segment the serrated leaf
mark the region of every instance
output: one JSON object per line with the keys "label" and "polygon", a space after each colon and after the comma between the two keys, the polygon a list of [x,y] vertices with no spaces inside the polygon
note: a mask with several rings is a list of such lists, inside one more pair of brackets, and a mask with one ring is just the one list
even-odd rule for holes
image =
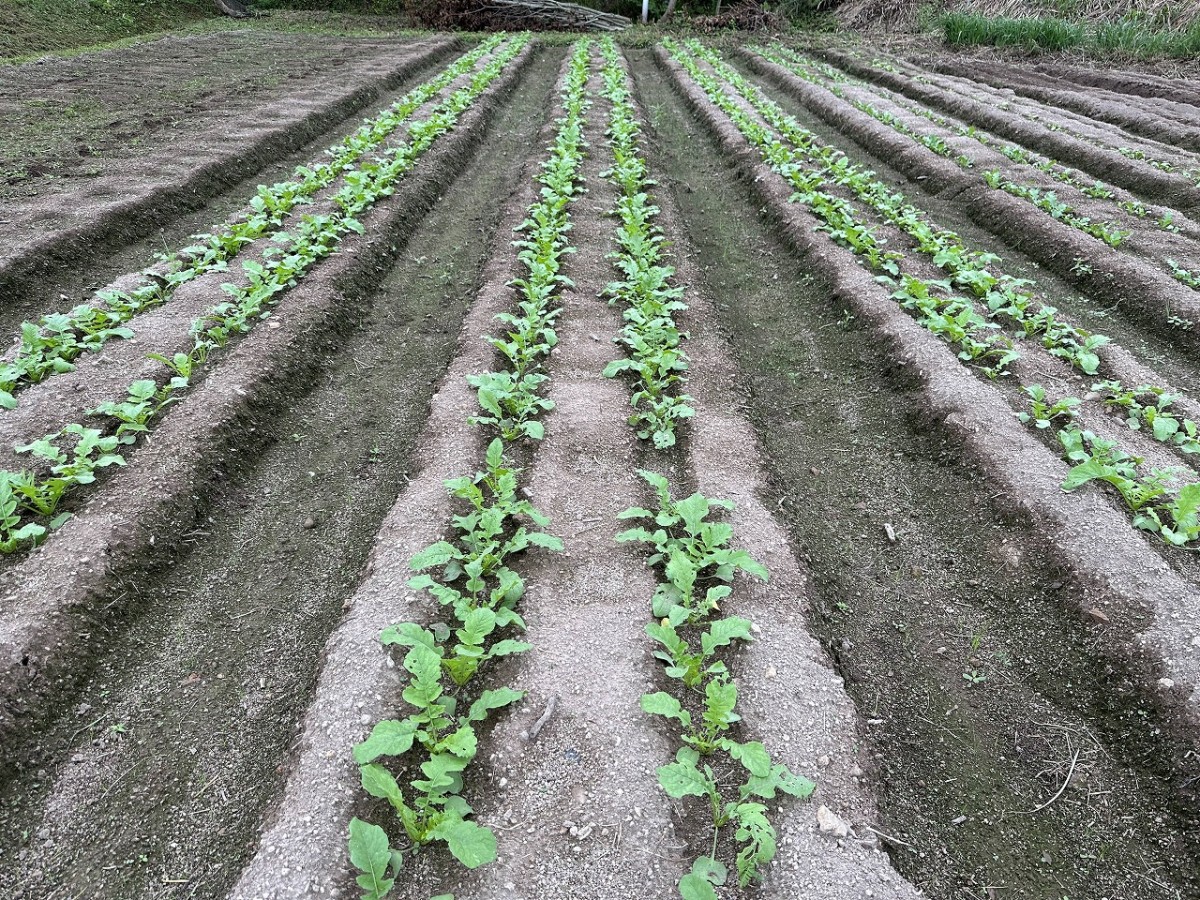
{"label": "serrated leaf", "polygon": [[441,657],[433,650],[423,644],[418,644],[413,646],[405,657],[403,664],[404,668],[411,673],[417,682],[438,682],[441,668]]}
{"label": "serrated leaf", "polygon": [[420,645],[426,646],[432,651],[435,646],[435,636],[418,624],[410,622],[406,622],[386,627],[380,634],[379,641],[386,646],[395,645],[409,647]]}
{"label": "serrated leaf", "polygon": [[682,706],[678,700],[669,694],[660,691],[642,696],[640,703],[643,711],[649,713],[680,721],[686,728],[691,726],[691,716]]}
{"label": "serrated leaf", "polygon": [[435,752],[445,752],[466,760],[473,759],[477,751],[477,736],[469,724],[461,727],[436,745]]}
{"label": "serrated leaf", "polygon": [[532,532],[527,535],[528,544],[556,552],[561,552],[563,548],[562,540],[558,537],[541,532]]}
{"label": "serrated leaf", "polygon": [[686,796],[708,797],[715,790],[715,786],[705,773],[697,768],[695,757],[684,757],[681,750],[678,761],[660,767],[657,771],[659,783],[668,795],[677,799]]}
{"label": "serrated leaf", "polygon": [[403,796],[398,784],[393,776],[382,766],[376,763],[369,763],[361,767],[360,775],[363,788],[372,796],[387,800],[395,807],[403,803]]}
{"label": "serrated leaf", "polygon": [[733,640],[739,639],[749,641],[753,640],[750,621],[740,617],[730,616],[719,619],[712,623],[708,631],[701,636],[702,650],[706,656],[712,653],[716,648],[729,645]]}
{"label": "serrated leaf", "polygon": [[439,541],[420,551],[411,558],[409,565],[411,569],[418,571],[435,566],[445,564],[459,555],[459,551],[451,543],[444,541]]}

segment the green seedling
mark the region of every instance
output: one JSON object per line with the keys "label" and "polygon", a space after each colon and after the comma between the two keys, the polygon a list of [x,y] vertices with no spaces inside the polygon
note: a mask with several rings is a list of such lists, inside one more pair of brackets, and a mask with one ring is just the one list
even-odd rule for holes
{"label": "green seedling", "polygon": [[649,544],[655,550],[646,562],[652,566],[661,566],[667,579],[656,590],[653,600],[654,616],[667,619],[674,627],[686,622],[698,622],[717,610],[720,602],[731,593],[730,583],[738,569],[765,581],[769,578],[767,570],[747,553],[728,546],[734,532],[728,523],[708,521],[713,508],[732,510],[734,505],[728,501],[709,499],[698,493],[678,501],[672,500],[666,479],[655,473],[640,469],[639,473],[655,490],[660,504],[657,511],[636,507],[621,512],[619,519],[647,519],[650,527],[638,526],[616,536],[619,542],[635,541]]}

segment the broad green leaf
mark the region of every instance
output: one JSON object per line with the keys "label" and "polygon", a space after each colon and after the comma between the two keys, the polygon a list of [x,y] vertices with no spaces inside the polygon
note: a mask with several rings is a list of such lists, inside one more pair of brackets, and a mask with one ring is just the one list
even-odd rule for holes
{"label": "broad green leaf", "polygon": [[482,721],[486,719],[489,712],[511,704],[525,697],[525,692],[507,688],[491,690],[485,690],[471,706],[467,718],[471,722]]}
{"label": "broad green leaf", "polygon": [[481,645],[484,639],[493,632],[496,626],[496,614],[490,609],[486,607],[479,607],[469,611],[463,623],[463,627],[456,632],[458,639],[468,645]]}
{"label": "broad green leaf", "polygon": [[444,752],[452,754],[457,757],[468,760],[473,759],[477,751],[477,738],[473,729],[468,724],[463,726],[437,744],[434,752]]}
{"label": "broad green leaf", "polygon": [[689,796],[707,797],[715,790],[715,786],[705,773],[697,768],[694,757],[683,757],[681,750],[679,761],[662,766],[657,771],[659,782],[667,794],[674,798]]}
{"label": "broad green leaf", "polygon": [[668,579],[680,592],[686,598],[690,598],[691,594],[698,572],[695,564],[683,550],[672,550],[665,567],[665,573]]}
{"label": "broad green leaf", "polygon": [[471,821],[460,820],[451,822],[438,828],[436,836],[446,842],[452,855],[468,868],[473,869],[496,860],[496,838],[492,831]]}
{"label": "broad green leaf", "polygon": [[734,741],[727,741],[724,746],[732,758],[738,761],[753,775],[760,777],[767,777],[771,771],[771,759],[763,744],[759,742],[738,743]]}
{"label": "broad green leaf", "polygon": [[716,620],[710,627],[707,633],[702,634],[701,639],[703,652],[706,656],[712,653],[716,648],[729,645],[733,640],[738,639],[749,641],[753,640],[750,621],[740,617],[730,616]]}
{"label": "broad green leaf", "polygon": [[144,400],[153,397],[157,390],[156,381],[146,379],[133,382],[128,389],[129,396],[140,400]]}
{"label": "broad green leaf", "polygon": [[694,873],[689,873],[680,880],[678,887],[681,900],[718,900],[718,896],[712,884],[703,877]]}
{"label": "broad green leaf", "polygon": [[563,549],[563,544],[560,538],[540,532],[532,532],[527,535],[529,544],[560,553]]}
{"label": "broad green leaf", "polygon": [[689,533],[696,534],[700,531],[710,510],[709,500],[701,494],[696,493],[691,496],[677,502],[674,511],[682,518]]}
{"label": "broad green leaf", "polygon": [[398,806],[403,803],[403,796],[400,788],[394,777],[382,766],[376,763],[369,763],[361,767],[361,782],[364,789],[372,796],[389,801],[394,806]]}
{"label": "broad green leaf", "polygon": [[1071,468],[1061,486],[1064,491],[1071,491],[1090,481],[1103,478],[1115,472],[1114,466],[1098,458],[1092,458]]}
{"label": "broad green leaf", "polygon": [[503,467],[504,459],[503,460],[504,444],[500,438],[495,438],[489,444],[486,455],[486,460],[489,470],[494,471]]}
{"label": "broad green leaf", "polygon": [[371,762],[381,756],[397,756],[406,753],[412,746],[417,727],[411,720],[385,720],[376,724],[367,739],[354,747],[353,756],[356,762],[361,765]]}
{"label": "broad green leaf", "polygon": [[1152,428],[1155,439],[1161,442],[1167,442],[1179,429],[1179,422],[1171,416],[1159,416],[1155,417]]}
{"label": "broad green leaf", "polygon": [[717,678],[708,682],[705,692],[705,702],[704,721],[712,727],[722,730],[732,723],[739,721],[740,717],[734,711],[737,700],[737,688],[733,681],[726,678]]}
{"label": "broad green leaf", "polygon": [[489,649],[487,655],[490,657],[499,657],[527,652],[533,646],[528,643],[510,639],[506,639],[498,642]]}
{"label": "broad green leaf", "polygon": [[733,565],[758,578],[765,582],[769,581],[769,572],[765,567],[744,551],[736,550],[731,552],[727,560],[729,564]]}
{"label": "broad green leaf", "polygon": [[459,551],[453,545],[445,541],[438,541],[413,556],[409,563],[411,569],[418,571],[438,565],[442,565],[459,556]]}
{"label": "broad green leaf", "polygon": [[439,680],[441,664],[441,658],[434,650],[423,644],[416,644],[410,649],[403,662],[404,668],[412,674],[415,680],[422,682],[435,682]]}
{"label": "broad green leaf", "polygon": [[639,470],[638,474],[653,487],[660,492],[665,492],[669,490],[669,481],[663,476],[648,470]]}
{"label": "broad green leaf", "polygon": [[678,720],[686,727],[691,727],[691,716],[682,706],[678,700],[669,694],[661,691],[641,696],[641,707],[644,712]]}
{"label": "broad green leaf", "polygon": [[681,900],[716,900],[717,896],[714,887],[724,885],[727,878],[727,871],[724,865],[711,857],[703,856],[694,861],[691,872],[680,881],[679,887]]}
{"label": "broad green leaf", "polygon": [[434,635],[416,623],[406,622],[386,627],[380,634],[380,642],[384,645],[395,645],[409,647],[421,645],[433,650],[435,646],[435,640]]}
{"label": "broad green leaf", "polygon": [[692,874],[699,875],[712,884],[718,886],[723,886],[727,878],[727,867],[718,860],[707,856],[701,856],[694,861],[691,870]]}
{"label": "broad green leaf", "polygon": [[1177,517],[1179,519],[1196,514],[1200,507],[1200,483],[1185,484],[1180,490],[1175,505]]}
{"label": "broad green leaf", "polygon": [[361,900],[381,900],[393,886],[394,881],[386,877],[391,858],[391,853],[387,836],[383,829],[354,817],[350,822],[348,848],[351,862],[362,874],[357,877],[356,882],[365,891]]}

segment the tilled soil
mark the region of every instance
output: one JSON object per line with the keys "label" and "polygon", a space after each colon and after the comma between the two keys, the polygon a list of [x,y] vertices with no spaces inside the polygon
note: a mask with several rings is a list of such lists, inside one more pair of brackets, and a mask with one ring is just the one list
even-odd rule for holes
{"label": "tilled soil", "polygon": [[[29,100],[15,94],[7,101],[17,109],[34,106],[27,123],[19,119],[7,138],[14,158],[43,160],[9,175],[11,196],[6,197],[0,227],[0,286],[18,309],[36,286],[162,226],[314,139],[324,133],[375,99],[418,74],[453,48],[446,37],[398,45],[333,43],[316,67],[276,72],[264,67],[274,56],[263,56],[236,35],[166,39],[129,50],[133,58],[97,53],[98,63],[60,60],[15,69],[15,83],[35,96]],[[177,74],[185,96],[171,117],[141,116],[145,101],[144,85],[163,69]],[[225,69],[235,74],[227,96],[216,84]],[[137,115],[134,133],[120,133],[121,116]],[[154,56],[173,44],[178,45],[169,61]],[[94,140],[99,147],[85,143],[67,150],[63,141]],[[216,57],[217,70],[195,61]],[[80,121],[80,109],[90,110],[93,118]],[[93,159],[86,169],[77,168],[80,158]]]}
{"label": "tilled soil", "polygon": [[[639,545],[615,543],[623,508],[653,503],[638,468],[668,473],[676,492],[734,499],[734,542],[772,570],[768,584],[739,577],[724,609],[755,621],[754,642],[726,656],[740,689],[738,734],[818,784],[812,800],[770,802],[780,846],[760,894],[771,898],[1188,898],[1200,893],[1196,744],[1200,572],[1188,555],[1136,531],[1113,493],[1090,486],[1066,495],[1054,437],[1016,422],[1026,383],[1087,391],[1061,361],[1030,348],[1005,380],[985,382],[898,306],[846,248],[833,244],[733,126],[661,50],[628,52],[665,239],[684,295],[692,418],[669,453],[650,450],[627,425],[630,381],[602,377],[623,313],[603,301],[616,225],[599,69],[592,70],[582,193],[573,205],[556,347],[549,358],[545,438],[519,448],[524,496],[550,517],[565,549],[519,556],[528,653],[488,665],[486,682],[528,691],[485,728],[463,794],[499,838],[499,860],[468,873],[436,845],[402,873],[394,897],[666,898],[712,839],[702,800],[669,801],[654,776],[679,745],[675,728],[638,710],[638,695],[670,687],[644,633],[656,579]],[[380,719],[403,714],[401,670],[376,639],[385,624],[442,620],[435,602],[406,586],[411,555],[444,535],[456,509],[441,480],[476,469],[491,433],[466,421],[478,407],[464,376],[500,365],[484,338],[514,301],[512,233],[538,192],[533,179],[557,128],[563,49],[526,49],[333,255],[286,292],[270,319],[233,345],[119,470],[70,503],[77,517],[36,552],[4,562],[3,783],[0,787],[0,894],[17,898],[356,897],[344,840],[351,815],[386,822],[387,806],[364,795],[349,750]],[[195,199],[190,213],[172,208],[179,172],[130,219],[88,226],[112,258],[30,277],[4,322],[49,311],[52,285],[69,297],[149,264],[155,224],[174,242],[239,210],[257,181],[310,158],[349,129],[352,110],[380,107],[451,59],[449,40],[434,35],[401,47],[363,40],[233,34],[157,41],[97,56],[94,74],[69,59],[21,69],[11,104],[42,94],[55,115],[14,129],[9,153],[32,202],[168,158],[176,133],[222,135],[280,98],[302,105],[326,91],[324,111]],[[1105,370],[1177,389],[1181,416],[1197,411],[1193,334],[1158,310],[1160,295],[1126,296],[1053,260],[1076,245],[962,182],[923,147],[910,153],[861,115],[762,66],[742,70],[805,124],[983,251],[1005,238],[1003,271],[1029,279],[1069,317],[1111,335]],[[984,104],[992,88],[963,91],[831,51],[827,58],[914,101],[1106,176],[1146,203],[1161,199],[1184,178],[1115,153],[1116,126],[1042,108],[1037,120]],[[141,357],[159,331],[173,344],[226,278],[217,274],[133,322],[140,336],[26,392],[0,436],[50,429],[151,367]],[[1079,415],[1161,465],[1189,463],[1086,400]],[[1022,71],[1009,81],[1082,96],[1123,90],[1120,79]],[[1186,84],[1147,83],[1157,127],[1187,138]],[[165,69],[181,110],[175,126],[137,92],[139,72]],[[875,224],[912,273],[938,276],[893,227]],[[70,154],[74,139],[107,143],[91,177]],[[1170,238],[1171,251],[1193,249],[1191,224]],[[72,90],[96,110],[57,109]],[[71,226],[45,219],[48,248]],[[1159,249],[1139,233],[1138,266]],[[1159,293],[1190,291],[1164,273]],[[140,123],[126,141],[112,121]]]}
{"label": "tilled soil", "polygon": [[[772,467],[771,488],[816,579],[809,621],[834,657],[867,724],[865,737],[879,781],[883,839],[900,871],[934,897],[1002,889],[1014,896],[1122,896],[1144,882],[1133,872],[1164,871],[1190,846],[1174,842],[1194,826],[1177,810],[1180,832],[1161,847],[1158,817],[1175,806],[1162,771],[1140,770],[1145,750],[1114,760],[1096,732],[1110,729],[1115,747],[1146,739],[1137,710],[1113,708],[1114,674],[1094,665],[1095,646],[1060,602],[1071,587],[1039,549],[1036,537],[993,507],[985,483],[959,456],[953,441],[926,428],[920,395],[904,372],[879,357],[869,335],[820,280],[803,270],[750,204],[716,148],[697,138],[698,126],[643,69],[647,105],[660,110],[654,121],[682,211],[695,223],[689,231],[724,326],[748,379],[749,403]],[[1096,778],[1127,798],[1102,807],[1084,790],[1046,810],[1034,831],[1025,816],[1054,791],[1074,748],[1089,758],[1088,784]],[[1158,783],[1160,811],[1140,818],[1141,840],[1128,840],[1129,815]],[[1128,870],[1092,862],[1097,847],[1132,852]],[[1159,896],[1186,896],[1196,885],[1194,873]],[[730,273],[756,270],[768,274],[749,285]],[[1097,842],[1081,851],[1078,834],[1086,828]],[[1037,647],[1054,645],[1052,656],[1040,657]],[[889,543],[885,523],[899,536]]]}

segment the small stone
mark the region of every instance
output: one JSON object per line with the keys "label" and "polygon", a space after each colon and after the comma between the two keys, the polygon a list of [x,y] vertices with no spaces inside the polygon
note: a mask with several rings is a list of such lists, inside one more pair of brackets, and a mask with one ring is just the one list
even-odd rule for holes
{"label": "small stone", "polygon": [[894,528],[891,523],[884,523],[883,528],[886,536],[889,543],[894,544],[898,542],[898,538]]}
{"label": "small stone", "polygon": [[951,825],[960,825],[966,822],[968,817],[965,815],[961,815],[951,820]]}
{"label": "small stone", "polygon": [[819,827],[822,832],[832,834],[840,838],[846,837],[849,833],[849,827],[847,823],[823,804],[817,809],[817,819]]}
{"label": "small stone", "polygon": [[1100,609],[1093,607],[1087,611],[1088,616],[1100,623],[1107,623],[1110,621],[1108,616]]}
{"label": "small stone", "polygon": [[1166,690],[1170,690],[1175,686],[1175,682],[1170,678],[1165,677],[1158,680],[1159,686]]}
{"label": "small stone", "polygon": [[314,528],[316,524],[315,519],[311,517],[307,517],[304,521],[302,526],[304,530],[310,530]]}

